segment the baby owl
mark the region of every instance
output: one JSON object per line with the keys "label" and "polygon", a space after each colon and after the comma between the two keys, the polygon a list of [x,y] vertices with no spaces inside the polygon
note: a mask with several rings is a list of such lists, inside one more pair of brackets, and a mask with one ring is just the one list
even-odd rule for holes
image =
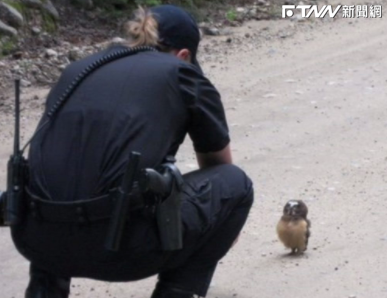
{"label": "baby owl", "polygon": [[303,201],[299,200],[291,200],[286,203],[283,210],[283,214],[280,220],[277,225],[277,232],[278,236],[281,241],[286,247],[291,249],[292,254],[296,253],[299,254],[304,252],[307,248],[308,243],[308,239],[310,235],[310,228],[311,224],[307,217],[308,209],[306,205]]}

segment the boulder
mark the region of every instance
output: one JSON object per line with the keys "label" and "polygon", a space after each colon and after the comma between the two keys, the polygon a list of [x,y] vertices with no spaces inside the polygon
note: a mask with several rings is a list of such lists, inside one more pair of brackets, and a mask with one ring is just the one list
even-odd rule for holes
{"label": "boulder", "polygon": [[59,20],[59,14],[57,10],[50,0],[46,0],[42,1],[38,0],[22,0],[22,1],[26,6],[31,8],[42,9],[45,11],[56,20]]}
{"label": "boulder", "polygon": [[59,14],[56,8],[52,3],[51,1],[47,0],[46,0],[44,4],[43,5],[43,9],[47,11],[55,20],[59,20]]}
{"label": "boulder", "polygon": [[12,27],[7,25],[0,20],[0,35],[16,36],[18,33],[16,29]]}
{"label": "boulder", "polygon": [[19,13],[16,9],[4,2],[0,2],[0,18],[8,24],[16,28],[19,28],[23,26],[24,22],[23,16]]}

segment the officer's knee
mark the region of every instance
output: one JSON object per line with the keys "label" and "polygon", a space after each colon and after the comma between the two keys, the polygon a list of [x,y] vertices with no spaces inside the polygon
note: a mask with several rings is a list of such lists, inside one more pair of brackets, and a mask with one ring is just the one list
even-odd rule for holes
{"label": "officer's knee", "polygon": [[226,164],[228,165],[223,165],[219,166],[219,171],[221,174],[222,178],[230,192],[231,197],[238,200],[242,200],[246,204],[253,205],[254,195],[253,183],[252,181],[243,170],[236,166],[231,164]]}

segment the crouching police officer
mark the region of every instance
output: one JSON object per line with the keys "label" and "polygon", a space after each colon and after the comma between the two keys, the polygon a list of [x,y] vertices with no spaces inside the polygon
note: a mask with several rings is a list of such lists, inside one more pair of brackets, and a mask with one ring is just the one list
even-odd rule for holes
{"label": "crouching police officer", "polygon": [[[30,281],[25,298],[68,298],[71,277],[81,277],[109,281],[134,281],[158,274],[158,282],[151,298],[192,298],[195,294],[205,297],[218,262],[229,250],[244,225],[253,201],[252,183],[242,170],[231,164],[230,142],[224,110],[218,92],[201,71],[196,59],[200,36],[198,28],[191,16],[182,9],[169,5],[162,5],[149,10],[139,9],[127,26],[128,41],[126,45],[115,46],[69,65],[48,96],[45,113],[30,147],[29,157],[28,208],[23,223],[12,227],[12,236],[18,251],[31,262]],[[178,191],[172,192],[173,196],[179,196],[182,227],[182,249],[164,249],[160,235],[163,225],[158,224],[157,209],[164,199],[133,186],[130,190],[131,197],[127,213],[128,217],[118,251],[106,250],[105,244],[116,199],[110,194],[121,182],[126,172],[129,153],[135,151],[142,154],[137,168],[156,168],[165,162],[166,157],[175,155],[187,132],[192,140],[200,169],[184,175]]]}

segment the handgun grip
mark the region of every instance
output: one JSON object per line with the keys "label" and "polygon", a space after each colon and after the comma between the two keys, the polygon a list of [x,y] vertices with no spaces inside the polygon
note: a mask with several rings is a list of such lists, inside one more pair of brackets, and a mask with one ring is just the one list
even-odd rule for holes
{"label": "handgun grip", "polygon": [[145,169],[142,173],[140,180],[141,187],[143,192],[149,191],[153,193],[162,197],[166,197],[170,193],[172,189],[173,178],[170,173],[166,171],[162,174],[153,169]]}

